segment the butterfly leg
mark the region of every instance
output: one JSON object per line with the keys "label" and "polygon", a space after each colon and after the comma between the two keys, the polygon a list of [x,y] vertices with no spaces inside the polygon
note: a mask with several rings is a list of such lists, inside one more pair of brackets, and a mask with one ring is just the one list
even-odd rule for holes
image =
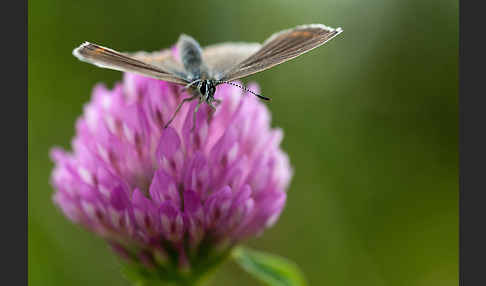
{"label": "butterfly leg", "polygon": [[209,118],[210,120],[216,111],[216,107],[220,105],[222,101],[219,99],[214,99],[213,97],[213,100],[209,102],[207,102],[208,105],[211,109],[209,116]]}
{"label": "butterfly leg", "polygon": [[196,126],[196,117],[198,110],[200,106],[203,101],[202,97],[200,97],[199,101],[194,111],[193,116],[193,125],[191,129],[191,132],[193,132]]}
{"label": "butterfly leg", "polygon": [[201,79],[197,79],[199,80],[195,80],[189,83],[182,88],[182,90],[186,90],[188,89],[195,84],[201,81]]}
{"label": "butterfly leg", "polygon": [[184,103],[189,102],[193,100],[197,97],[199,96],[195,95],[194,96],[187,98],[183,99],[181,102],[177,107],[174,113],[170,119],[166,124],[164,127],[164,129],[168,127],[174,119],[177,114]]}

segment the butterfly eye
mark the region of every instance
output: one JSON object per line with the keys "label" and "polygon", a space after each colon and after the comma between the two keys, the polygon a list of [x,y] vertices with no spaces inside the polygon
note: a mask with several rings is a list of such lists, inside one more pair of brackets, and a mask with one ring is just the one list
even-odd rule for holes
{"label": "butterfly eye", "polygon": [[200,88],[200,90],[201,94],[205,94],[206,92],[206,82],[204,81],[202,81]]}

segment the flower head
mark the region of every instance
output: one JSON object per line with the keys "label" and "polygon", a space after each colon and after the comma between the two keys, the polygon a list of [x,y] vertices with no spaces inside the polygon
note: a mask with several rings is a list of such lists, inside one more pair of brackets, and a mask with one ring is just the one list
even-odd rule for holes
{"label": "flower head", "polygon": [[149,267],[163,268],[169,265],[191,271],[210,257],[218,257],[246,238],[257,235],[276,222],[284,206],[291,172],[287,156],[279,147],[282,136],[281,130],[270,128],[270,116],[267,108],[254,97],[233,86],[219,85],[215,96],[223,101],[212,115],[208,106],[201,106],[196,117],[196,128],[192,130],[195,101],[185,105],[167,130],[163,128],[180,101],[189,95],[182,91],[181,86],[126,73],[123,81],[110,90],[101,85],[95,87],[90,101],[76,124],[76,135],[72,143],[73,152],[66,152],[56,148],[50,153],[56,165],[51,178],[55,188],[54,201],[69,219],[84,226],[106,239],[120,255]]}

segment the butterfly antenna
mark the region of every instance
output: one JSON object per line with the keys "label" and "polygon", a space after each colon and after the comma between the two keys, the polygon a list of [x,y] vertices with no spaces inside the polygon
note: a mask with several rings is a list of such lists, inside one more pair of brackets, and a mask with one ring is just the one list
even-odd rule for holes
{"label": "butterfly antenna", "polygon": [[229,81],[222,81],[219,83],[222,83],[232,85],[240,88],[241,89],[254,95],[261,99],[269,101],[272,99],[267,97],[266,97],[256,93],[243,86],[237,84]]}

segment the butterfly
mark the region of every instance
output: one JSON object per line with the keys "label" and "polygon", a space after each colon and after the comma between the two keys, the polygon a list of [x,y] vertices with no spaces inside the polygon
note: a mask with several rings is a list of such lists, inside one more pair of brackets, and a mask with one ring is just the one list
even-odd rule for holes
{"label": "butterfly", "polygon": [[341,28],[331,28],[321,24],[303,25],[275,33],[262,43],[227,42],[213,45],[202,48],[194,38],[184,34],[180,36],[176,45],[179,59],[174,58],[172,51],[168,50],[150,53],[143,52],[131,53],[123,53],[92,43],[86,42],[73,50],[73,55],[82,61],[90,63],[100,67],[126,72],[134,73],[181,85],[190,91],[191,96],[184,99],[180,102],[169,121],[165,124],[164,128],[168,127],[175,117],[184,103],[197,99],[199,101],[194,111],[193,124],[194,129],[196,114],[200,105],[204,102],[210,106],[214,112],[220,100],[213,98],[218,84],[228,84],[235,85],[266,101],[271,99],[260,95],[232,82],[233,81],[265,70],[294,58],[324,44],[342,32]]}

